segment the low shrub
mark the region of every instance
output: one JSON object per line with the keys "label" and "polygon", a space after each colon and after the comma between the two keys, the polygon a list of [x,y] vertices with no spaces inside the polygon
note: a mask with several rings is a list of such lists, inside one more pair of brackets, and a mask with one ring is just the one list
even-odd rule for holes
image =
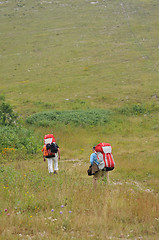
{"label": "low shrub", "polygon": [[130,105],[126,105],[122,108],[119,109],[118,112],[124,115],[131,116],[135,116],[144,114],[148,114],[159,111],[159,105],[158,105],[155,103],[145,104],[138,103],[136,104]]}
{"label": "low shrub", "polygon": [[42,112],[36,113],[28,117],[26,120],[27,123],[40,126],[47,126],[51,125],[55,123],[62,123],[66,125],[69,124],[73,124],[76,126],[92,126],[101,125],[104,123],[105,123],[109,122],[111,113],[109,110],[96,109],[94,110],[78,110],[58,111],[52,111]]}
{"label": "low shrub", "polygon": [[0,140],[1,138],[0,145],[0,150],[1,154],[5,157],[13,156],[16,150],[20,149],[27,153],[32,153],[30,154],[36,153],[37,149],[37,144],[36,139],[33,132],[22,127],[20,125],[18,121],[18,114],[14,112],[13,108],[10,104],[5,102],[5,98],[1,96],[0,100],[3,100],[0,104]]}
{"label": "low shrub", "polygon": [[14,112],[10,104],[3,101],[0,105],[0,125],[15,125],[18,117],[17,113]]}
{"label": "low shrub", "polygon": [[0,151],[5,154],[13,151],[10,150],[13,149],[19,149],[24,150],[28,153],[32,153],[30,154],[36,153],[38,146],[36,139],[33,132],[21,127],[2,126],[1,125],[0,132],[0,140],[1,138],[0,147]]}

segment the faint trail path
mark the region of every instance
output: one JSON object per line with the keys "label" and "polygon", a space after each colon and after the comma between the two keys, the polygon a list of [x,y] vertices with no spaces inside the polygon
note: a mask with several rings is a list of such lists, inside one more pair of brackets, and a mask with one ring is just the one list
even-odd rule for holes
{"label": "faint trail path", "polygon": [[60,160],[60,162],[81,162],[82,160],[77,159],[74,159],[70,160]]}
{"label": "faint trail path", "polygon": [[117,181],[119,182],[112,182],[113,185],[129,185],[131,187],[136,187],[138,190],[143,191],[149,193],[154,193],[154,191],[155,190],[151,189],[145,187],[140,183],[136,181],[129,181],[123,182]]}
{"label": "faint trail path", "polygon": [[[123,185],[129,186],[132,191],[134,187],[138,189],[138,190],[143,192],[152,193],[156,195],[158,195],[158,193],[156,194],[153,189],[148,188],[141,183],[137,181],[131,181],[133,180],[127,181],[116,181],[112,180],[110,184],[110,185],[114,185],[118,186],[116,185],[125,186]],[[78,165],[82,166],[81,165],[83,164],[87,168],[88,165],[89,167],[89,160],[87,163],[82,160],[76,159],[67,159],[65,160],[61,160],[59,161],[63,164],[64,163],[69,163],[73,162],[73,165],[69,167],[72,168],[73,168],[77,166]]]}

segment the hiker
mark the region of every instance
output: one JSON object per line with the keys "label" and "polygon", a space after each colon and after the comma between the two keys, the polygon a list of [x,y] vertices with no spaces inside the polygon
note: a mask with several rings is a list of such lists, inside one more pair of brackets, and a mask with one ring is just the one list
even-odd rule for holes
{"label": "hiker", "polygon": [[98,156],[98,153],[96,152],[96,148],[95,145],[92,149],[93,152],[90,157],[90,161],[92,168],[92,173],[90,174],[94,175],[93,178],[93,183],[95,190],[97,185],[97,180],[101,177],[103,181],[106,174],[107,182],[108,184],[109,182],[109,171],[106,170],[108,170],[105,166],[105,164],[103,160],[102,162]]}
{"label": "hiker", "polygon": [[[47,134],[49,135],[45,135],[44,140],[44,145],[42,150],[43,154],[43,158],[45,162],[47,158],[48,164],[48,170],[50,174],[55,173],[53,174],[57,174],[58,170],[58,160],[60,160],[61,154],[60,156],[60,151],[59,147],[55,141],[55,140],[52,134]],[[54,170],[53,167],[53,161],[54,163]]]}
{"label": "hiker", "polygon": [[103,179],[104,175],[104,171],[101,170],[104,169],[104,164],[103,166],[99,163],[97,158],[97,154],[95,150],[95,145],[92,149],[92,153],[93,152],[90,157],[90,161],[92,168],[92,175],[94,175],[93,178],[93,183],[95,190],[97,186],[97,181],[101,176]]}

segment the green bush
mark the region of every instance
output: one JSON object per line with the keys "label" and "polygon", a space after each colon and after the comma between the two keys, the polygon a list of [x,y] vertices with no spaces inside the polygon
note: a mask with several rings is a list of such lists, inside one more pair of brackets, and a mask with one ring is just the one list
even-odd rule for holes
{"label": "green bush", "polygon": [[36,138],[32,132],[24,128],[20,127],[2,126],[0,129],[0,137],[1,141],[0,144],[0,148],[1,152],[4,148],[12,148],[17,149],[26,150],[27,153],[32,153],[30,154],[36,153],[38,146],[37,142],[38,142]]}
{"label": "green bush", "polygon": [[94,110],[78,110],[58,111],[51,111],[36,113],[28,117],[26,121],[27,123],[40,126],[47,126],[51,125],[55,123],[62,123],[66,125],[71,123],[75,125],[76,126],[94,126],[109,122],[111,113],[109,110],[96,109]]}
{"label": "green bush", "polygon": [[17,113],[15,113],[9,103],[5,103],[4,100],[0,105],[0,125],[6,125],[4,126],[11,125],[15,125],[18,117]]}
{"label": "green bush", "polygon": [[155,103],[151,103],[148,105],[149,104],[144,104],[136,103],[138,104],[128,105],[127,105],[122,108],[118,110],[118,112],[124,115],[131,116],[141,115],[144,114],[148,114],[159,111],[159,106]]}
{"label": "green bush", "polygon": [[2,152],[9,153],[11,149],[12,149],[11,153],[15,151],[12,151],[18,149],[25,151],[27,153],[36,153],[37,149],[37,143],[33,133],[30,131],[22,127],[20,127],[17,121],[18,117],[17,113],[15,113],[10,105],[10,104],[5,102],[5,98],[2,96],[0,100],[2,100],[2,102],[0,105],[0,126],[1,124],[0,131],[0,140],[1,138],[0,145],[0,151]]}

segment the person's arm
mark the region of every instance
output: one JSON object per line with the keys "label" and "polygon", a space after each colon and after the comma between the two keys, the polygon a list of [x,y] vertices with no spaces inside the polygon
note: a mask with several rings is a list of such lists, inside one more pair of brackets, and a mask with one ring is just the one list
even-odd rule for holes
{"label": "person's arm", "polygon": [[93,154],[91,154],[90,158],[90,162],[92,166],[93,165],[94,159]]}
{"label": "person's arm", "polygon": [[58,158],[60,161],[61,154],[60,153],[60,149],[58,147]]}
{"label": "person's arm", "polygon": [[46,161],[46,157],[44,153],[45,151],[43,153],[43,160]]}
{"label": "person's arm", "polygon": [[44,146],[42,150],[43,154],[43,160],[46,161],[44,153],[45,153],[45,151]]}

